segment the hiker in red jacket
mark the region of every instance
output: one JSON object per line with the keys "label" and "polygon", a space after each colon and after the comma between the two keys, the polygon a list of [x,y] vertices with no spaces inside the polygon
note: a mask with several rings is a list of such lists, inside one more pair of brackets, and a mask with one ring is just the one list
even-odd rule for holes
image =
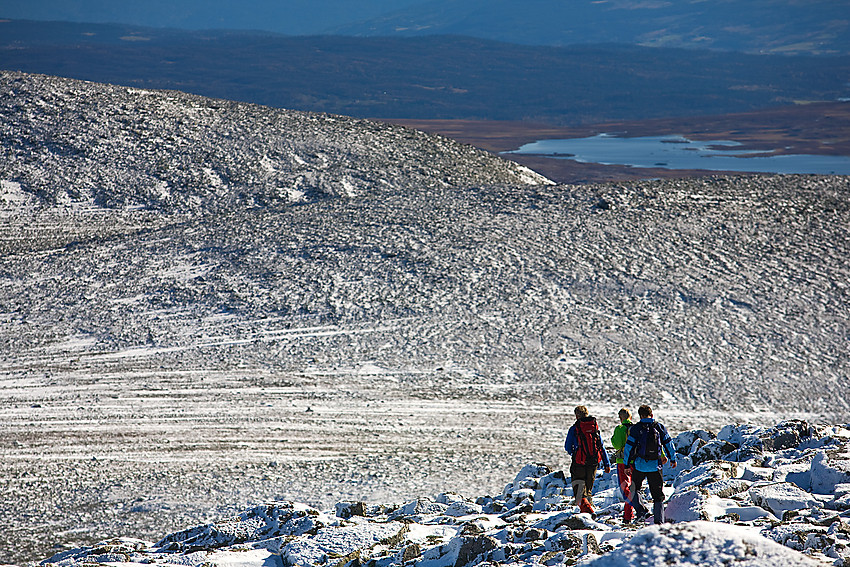
{"label": "hiker in red jacket", "polygon": [[593,513],[592,500],[592,492],[598,466],[603,463],[606,475],[611,471],[609,458],[604,448],[596,419],[589,415],[588,409],[584,406],[577,406],[575,410],[576,422],[569,430],[565,443],[565,449],[572,457],[572,462],[570,467],[571,483],[576,503],[582,512]]}

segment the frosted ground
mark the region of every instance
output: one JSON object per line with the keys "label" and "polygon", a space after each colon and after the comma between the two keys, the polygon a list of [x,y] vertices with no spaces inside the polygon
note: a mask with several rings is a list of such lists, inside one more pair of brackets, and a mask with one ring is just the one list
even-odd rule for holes
{"label": "frosted ground", "polygon": [[623,505],[611,476],[601,474],[594,493],[595,514],[581,513],[573,503],[569,481],[562,472],[534,462],[523,467],[498,495],[470,498],[451,491],[394,505],[340,502],[326,512],[293,502],[266,502],[235,515],[168,534],[155,542],[123,537],[57,553],[44,563],[52,567],[80,567],[93,564],[209,566],[220,565],[312,567],[319,564],[346,567],[450,567],[506,565],[529,566],[592,565],[745,566],[762,567],[817,565],[845,567],[850,557],[850,427],[817,428],[793,419],[765,429],[748,425],[726,426],[715,436],[706,430],[683,431],[674,441],[678,467],[665,467],[668,524],[648,527],[642,522],[622,523]]}
{"label": "frosted ground", "polygon": [[0,78],[0,201],[3,205],[0,268],[0,561],[23,562],[46,557],[61,548],[120,535],[153,538],[272,500],[295,500],[324,509],[343,499],[398,503],[451,490],[471,495],[499,493],[529,461],[565,467],[562,443],[574,403],[587,403],[610,432],[617,407],[650,401],[673,433],[735,422],[770,425],[789,417],[836,424],[848,421],[848,243],[850,188],[847,177],[789,176],[650,181],[616,186],[554,186],[524,168],[445,139],[385,124],[6,72]]}

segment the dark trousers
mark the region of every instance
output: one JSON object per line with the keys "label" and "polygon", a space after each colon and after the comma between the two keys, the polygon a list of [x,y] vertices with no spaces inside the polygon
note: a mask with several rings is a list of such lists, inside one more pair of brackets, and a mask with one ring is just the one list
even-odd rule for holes
{"label": "dark trousers", "polygon": [[597,464],[582,464],[572,463],[570,467],[571,483],[576,503],[583,498],[591,498],[597,470]]}
{"label": "dark trousers", "polygon": [[634,489],[633,500],[634,507],[640,517],[648,512],[641,503],[640,508],[636,503],[640,500],[639,496],[643,480],[646,479],[648,482],[653,501],[653,510],[654,522],[656,525],[663,524],[665,520],[664,507],[663,478],[661,471],[644,472],[634,469],[632,475]]}
{"label": "dark trousers", "polygon": [[633,468],[632,475],[632,479],[635,493],[639,493],[645,478],[647,480],[652,498],[655,503],[664,503],[663,482],[663,478],[660,471],[647,472],[643,472]]}

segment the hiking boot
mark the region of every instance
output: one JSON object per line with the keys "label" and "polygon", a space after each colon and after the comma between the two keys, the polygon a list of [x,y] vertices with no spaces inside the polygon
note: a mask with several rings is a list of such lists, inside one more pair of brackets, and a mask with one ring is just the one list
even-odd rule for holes
{"label": "hiking boot", "polygon": [[592,514],[596,513],[594,509],[590,503],[587,498],[582,498],[581,502],[579,507],[581,512]]}
{"label": "hiking boot", "polygon": [[636,512],[632,521],[632,524],[640,525],[645,524],[647,519],[651,518],[654,515],[650,511],[645,509],[643,512]]}

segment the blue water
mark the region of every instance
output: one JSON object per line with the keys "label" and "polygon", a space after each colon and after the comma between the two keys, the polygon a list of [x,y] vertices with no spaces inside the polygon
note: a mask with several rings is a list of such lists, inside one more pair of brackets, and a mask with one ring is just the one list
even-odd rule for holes
{"label": "blue water", "polygon": [[625,165],[642,168],[662,168],[676,170],[699,170],[721,171],[800,174],[850,174],[850,156],[800,155],[776,155],[764,157],[747,157],[759,153],[770,153],[735,149],[740,143],[725,140],[709,141],[693,141],[680,136],[659,136],[623,138],[607,134],[601,134],[590,138],[542,140],[525,145],[509,153],[544,155],[555,158],[575,160],[579,162],[615,165]]}

